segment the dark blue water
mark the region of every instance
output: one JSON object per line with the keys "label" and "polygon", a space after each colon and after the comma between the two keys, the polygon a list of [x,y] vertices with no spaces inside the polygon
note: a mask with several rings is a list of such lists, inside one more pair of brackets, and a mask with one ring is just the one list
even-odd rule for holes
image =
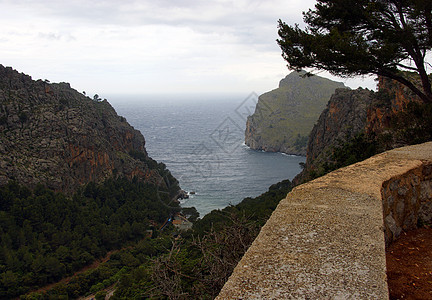
{"label": "dark blue water", "polygon": [[222,97],[215,99],[204,98],[182,99],[166,97],[151,97],[133,98],[112,97],[111,102],[118,114],[124,116],[132,126],[141,131],[146,140],[146,148],[150,156],[159,162],[164,162],[172,173],[180,182],[181,187],[187,191],[196,193],[182,203],[182,206],[195,206],[202,216],[214,209],[219,209],[231,204],[236,204],[246,197],[254,197],[266,192],[269,186],[284,179],[291,179],[300,172],[299,163],[305,161],[304,157],[290,156],[279,153],[268,153],[252,150],[244,145],[244,135],[246,116],[254,112],[256,96],[252,94],[248,97]]}

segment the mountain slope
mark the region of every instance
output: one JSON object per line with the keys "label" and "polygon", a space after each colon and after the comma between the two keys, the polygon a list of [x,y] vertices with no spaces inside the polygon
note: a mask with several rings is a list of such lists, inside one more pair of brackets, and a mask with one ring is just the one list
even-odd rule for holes
{"label": "mountain slope", "polygon": [[[89,265],[109,252],[140,241],[162,225],[169,216],[181,210],[176,199],[180,194],[178,183],[164,165],[153,160],[146,153],[144,137],[117,114],[106,100],[102,101],[97,97],[93,100],[77,92],[66,83],[53,84],[40,80],[34,81],[31,77],[0,65],[0,299],[11,299],[60,280]],[[77,298],[81,287],[74,286],[70,297]]]}
{"label": "mountain slope", "polygon": [[260,96],[254,114],[248,117],[246,126],[245,137],[245,142],[251,149],[262,150],[272,152],[283,152],[289,154],[305,155],[307,142],[310,131],[336,88],[344,88],[343,83],[333,81],[318,76],[302,77],[305,73],[293,72],[280,81],[279,88],[264,94]]}
{"label": "mountain slope", "polygon": [[[348,90],[336,90],[311,132],[307,150],[307,157],[304,170],[292,181],[296,184],[321,176],[335,169],[349,165],[367,158],[381,152],[399,147],[430,141],[432,137],[432,105],[423,103],[419,98],[403,85],[390,79],[379,77],[377,93],[366,89]],[[408,74],[416,81],[415,74]]]}
{"label": "mountain slope", "polygon": [[[122,175],[129,178],[136,176],[146,181],[156,183],[161,181],[161,176],[155,168],[157,164],[146,154],[144,137],[121,117],[117,115],[115,111],[107,101],[93,100],[71,88],[68,83],[53,84],[40,80],[35,81],[29,76],[0,65],[0,186],[12,179],[33,188],[38,182],[56,190],[70,192],[83,184],[90,182],[100,182],[112,176]],[[130,153],[139,153],[139,159],[132,157]]]}

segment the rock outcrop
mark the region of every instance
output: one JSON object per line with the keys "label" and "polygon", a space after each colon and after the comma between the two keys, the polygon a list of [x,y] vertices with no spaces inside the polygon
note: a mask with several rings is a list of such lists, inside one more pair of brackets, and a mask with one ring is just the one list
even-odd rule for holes
{"label": "rock outcrop", "polygon": [[[89,181],[100,182],[111,176],[138,177],[150,182],[157,183],[162,178],[154,167],[155,162],[148,157],[145,148],[145,141],[141,133],[128,124],[125,118],[118,116],[107,100],[91,99],[71,88],[68,83],[55,84],[40,80],[35,81],[29,76],[18,72],[9,67],[0,66],[0,184],[4,184],[12,179],[31,187],[39,183],[59,191],[70,192]],[[139,153],[139,160],[131,156],[130,152]]]}
{"label": "rock outcrop", "polygon": [[[421,99],[416,96],[409,88],[398,82],[384,77],[379,77],[378,86],[378,92],[374,97],[374,102],[369,108],[367,114],[367,123],[365,129],[367,133],[380,134],[387,131],[392,126],[391,121],[395,115],[407,109],[409,103],[422,103]],[[403,142],[401,145],[395,145],[392,147],[404,146]]]}
{"label": "rock outcrop", "polygon": [[373,100],[373,92],[369,90],[360,88],[356,90],[337,89],[330,99],[326,107],[321,114],[316,124],[313,128],[311,132],[307,150],[307,160],[306,165],[310,166],[313,162],[318,163],[329,159],[331,148],[353,137],[360,132],[364,131],[367,123],[367,112]]}
{"label": "rock outcrop", "polygon": [[[351,148],[372,146],[374,151],[371,155],[384,151],[429,140],[431,133],[429,122],[421,116],[422,108],[410,112],[410,104],[421,104],[421,100],[402,84],[390,79],[379,77],[377,92],[359,88],[355,90],[338,89],[328,103],[311,132],[307,149],[305,169],[293,181],[297,184],[321,175],[336,168],[349,164],[339,165],[334,156],[335,150],[353,141],[362,135],[358,145],[352,144]],[[358,156],[360,150],[355,153],[342,153],[347,155]]]}
{"label": "rock outcrop", "polygon": [[344,87],[343,83],[333,81],[318,76],[304,77],[304,73],[293,72],[280,81],[279,88],[264,94],[260,96],[253,115],[248,117],[246,126],[245,137],[245,142],[251,149],[273,152],[283,152],[288,154],[305,155],[307,142],[310,131],[333,93],[335,89]]}

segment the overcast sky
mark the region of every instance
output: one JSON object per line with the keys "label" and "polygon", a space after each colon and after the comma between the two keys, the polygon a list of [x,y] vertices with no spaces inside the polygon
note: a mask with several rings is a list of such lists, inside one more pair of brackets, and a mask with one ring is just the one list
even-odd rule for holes
{"label": "overcast sky", "polygon": [[[315,0],[262,0],[220,0],[216,1],[182,0],[171,1],[165,0],[122,0],[90,0],[44,0],[34,1],[14,0],[8,1],[0,0],[0,63],[30,75],[35,79],[47,79],[53,82],[67,81],[78,91],[85,91],[90,95],[97,93],[102,96],[113,94],[155,94],[200,93],[247,94],[253,91],[259,94],[276,88],[279,81],[289,73],[277,43],[277,20],[281,19],[290,24],[302,23],[302,12],[313,7]],[[363,81],[358,79],[344,82],[355,89],[359,84],[374,89],[374,80]]]}

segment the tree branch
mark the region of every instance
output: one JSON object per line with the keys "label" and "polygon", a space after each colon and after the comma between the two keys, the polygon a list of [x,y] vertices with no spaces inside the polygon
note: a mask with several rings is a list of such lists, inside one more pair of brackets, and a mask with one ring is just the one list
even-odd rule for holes
{"label": "tree branch", "polygon": [[417,72],[417,69],[414,67],[407,66],[400,63],[398,63],[395,65],[401,68],[404,68],[408,70],[415,71]]}

